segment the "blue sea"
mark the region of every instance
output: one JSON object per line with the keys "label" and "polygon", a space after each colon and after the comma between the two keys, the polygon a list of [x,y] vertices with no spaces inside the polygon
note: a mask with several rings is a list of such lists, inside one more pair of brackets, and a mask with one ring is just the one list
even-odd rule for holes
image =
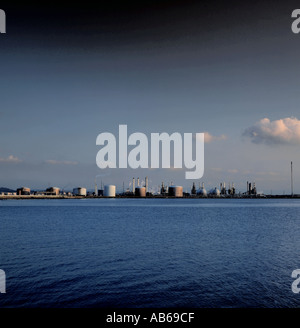
{"label": "blue sea", "polygon": [[79,199],[59,200],[10,200],[0,201],[0,268],[6,272],[6,294],[0,294],[0,307],[79,308],[95,307],[100,308],[149,308],[180,307],[206,308],[233,307],[300,307],[300,295],[292,292],[291,285],[294,280],[291,276],[293,270],[300,269],[300,200],[293,199]]}

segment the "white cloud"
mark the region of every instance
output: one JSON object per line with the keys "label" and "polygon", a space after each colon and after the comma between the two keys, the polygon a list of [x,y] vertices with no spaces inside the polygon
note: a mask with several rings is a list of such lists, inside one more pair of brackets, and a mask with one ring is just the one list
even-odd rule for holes
{"label": "white cloud", "polygon": [[44,161],[48,164],[55,165],[77,165],[78,163],[74,161],[65,161],[49,160]]}
{"label": "white cloud", "polygon": [[257,143],[258,144],[262,143],[271,144],[300,144],[300,122],[297,118],[291,117],[281,119],[272,121],[268,118],[264,118],[259,121],[252,126],[248,128],[244,131],[243,135],[249,137],[253,143]]}
{"label": "white cloud", "polygon": [[6,158],[0,158],[0,162],[9,163],[19,163],[23,161],[19,159],[19,158],[12,155],[11,155]]}

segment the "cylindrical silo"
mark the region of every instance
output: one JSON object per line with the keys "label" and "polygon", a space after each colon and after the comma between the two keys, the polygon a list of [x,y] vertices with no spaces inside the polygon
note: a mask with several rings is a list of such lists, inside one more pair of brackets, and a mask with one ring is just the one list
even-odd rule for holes
{"label": "cylindrical silo", "polygon": [[116,186],[114,185],[105,185],[104,188],[104,197],[115,197],[116,193]]}
{"label": "cylindrical silo", "polygon": [[169,196],[174,197],[183,197],[183,187],[181,186],[175,186],[171,185],[173,186],[169,186],[168,192],[169,190]]}
{"label": "cylindrical silo", "polygon": [[140,197],[146,197],[146,188],[144,187],[139,186],[135,188],[135,196]]}
{"label": "cylindrical silo", "polygon": [[87,191],[86,188],[78,187],[79,188],[74,188],[73,191],[73,195],[80,196],[85,196],[87,195]]}

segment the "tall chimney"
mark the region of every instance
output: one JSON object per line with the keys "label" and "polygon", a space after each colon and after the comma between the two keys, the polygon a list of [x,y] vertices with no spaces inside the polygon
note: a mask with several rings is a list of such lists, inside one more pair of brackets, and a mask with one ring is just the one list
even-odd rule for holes
{"label": "tall chimney", "polygon": [[132,192],[135,193],[135,178],[133,178],[132,181]]}
{"label": "tall chimney", "polygon": [[293,196],[293,166],[291,161],[291,196]]}

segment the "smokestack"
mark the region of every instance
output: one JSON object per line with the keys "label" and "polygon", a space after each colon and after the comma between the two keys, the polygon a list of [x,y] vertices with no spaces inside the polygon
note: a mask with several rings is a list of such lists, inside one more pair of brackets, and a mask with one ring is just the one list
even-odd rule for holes
{"label": "smokestack", "polygon": [[293,165],[291,161],[291,196],[293,196]]}
{"label": "smokestack", "polygon": [[98,194],[97,186],[96,179],[95,177],[95,196],[99,195]]}
{"label": "smokestack", "polygon": [[148,191],[148,177],[145,178],[145,182],[146,194]]}
{"label": "smokestack", "polygon": [[139,186],[139,176],[137,179],[137,186]]}
{"label": "smokestack", "polygon": [[133,178],[132,181],[132,192],[135,193],[135,178]]}
{"label": "smokestack", "polygon": [[247,180],[247,194],[249,194],[249,182]]}

